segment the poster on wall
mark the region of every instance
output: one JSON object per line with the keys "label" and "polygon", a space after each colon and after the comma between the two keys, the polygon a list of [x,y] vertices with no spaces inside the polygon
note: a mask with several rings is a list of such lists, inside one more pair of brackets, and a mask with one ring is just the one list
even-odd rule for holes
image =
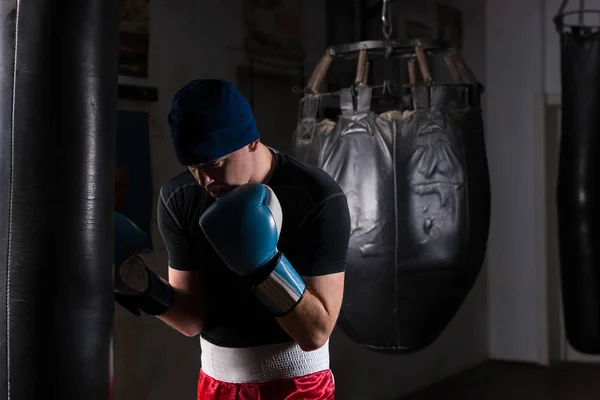
{"label": "poster on wall", "polygon": [[303,42],[303,26],[302,22],[303,10],[303,0],[244,0],[244,43],[246,51],[253,60],[269,66],[280,68],[297,68],[304,63],[305,53]]}
{"label": "poster on wall", "polygon": [[148,78],[149,25],[149,0],[120,0],[119,49],[119,75],[143,78]]}
{"label": "poster on wall", "polygon": [[438,39],[450,42],[456,49],[460,50],[462,47],[462,20],[461,11],[453,7],[445,5],[437,4],[437,10],[438,30],[437,35]]}
{"label": "poster on wall", "polygon": [[151,228],[153,209],[153,194],[152,185],[148,112],[119,111],[117,125],[115,180],[115,210],[130,218],[141,229],[148,234],[149,245],[151,245]]}

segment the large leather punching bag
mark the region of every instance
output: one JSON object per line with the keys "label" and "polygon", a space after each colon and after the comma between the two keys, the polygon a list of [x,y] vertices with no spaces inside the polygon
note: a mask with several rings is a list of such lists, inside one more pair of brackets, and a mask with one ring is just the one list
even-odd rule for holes
{"label": "large leather punching bag", "polygon": [[[562,97],[562,119],[557,190],[558,229],[563,311],[566,338],[574,349],[583,353],[600,354],[600,182],[598,178],[600,167],[600,34],[598,27],[592,28],[579,25],[567,25],[564,20],[570,14],[559,14],[555,20],[560,37]],[[597,20],[597,13],[592,17]]]}
{"label": "large leather punching bag", "polygon": [[117,84],[118,2],[99,0],[54,1],[46,0],[0,1],[0,228],[0,313],[2,324],[0,331],[0,399],[34,399],[105,400],[111,398],[110,377],[110,351],[114,310],[113,285],[113,182]]}
{"label": "large leather punching bag", "polygon": [[[351,339],[368,348],[393,353],[413,352],[425,348],[439,336],[456,313],[474,284],[483,263],[487,242],[490,214],[490,188],[480,103],[481,86],[471,75],[458,53],[439,44],[428,44],[417,40],[412,42],[382,41],[365,42],[330,48],[315,70],[301,103],[301,117],[294,135],[293,154],[300,159],[319,166],[336,180],[347,196],[351,217],[351,235],[347,264],[344,299],[338,325]],[[374,104],[381,108],[382,86],[367,84],[368,59],[382,53],[403,56],[409,59],[410,85],[394,87],[386,83],[387,95],[401,101],[398,106],[374,110]],[[337,58],[351,58],[359,60],[355,84],[336,93],[320,93],[319,88],[329,66]],[[450,85],[433,81],[429,70],[426,53],[445,54],[447,64],[456,81]],[[340,112],[336,119],[322,118],[319,114],[323,101],[337,99]],[[424,78],[423,83],[415,80],[417,65]]]}

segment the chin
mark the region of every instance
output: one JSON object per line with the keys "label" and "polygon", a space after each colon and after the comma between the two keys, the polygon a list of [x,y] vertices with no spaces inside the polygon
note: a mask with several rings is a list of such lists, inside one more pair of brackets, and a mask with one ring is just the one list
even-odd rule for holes
{"label": "chin", "polygon": [[209,193],[213,198],[218,199],[221,197],[222,197],[228,193],[236,187],[234,186],[232,187],[223,188],[213,192],[209,191]]}

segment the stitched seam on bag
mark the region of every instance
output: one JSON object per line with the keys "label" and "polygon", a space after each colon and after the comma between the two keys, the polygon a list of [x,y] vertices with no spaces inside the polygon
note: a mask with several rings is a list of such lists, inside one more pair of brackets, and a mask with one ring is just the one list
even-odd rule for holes
{"label": "stitched seam on bag", "polygon": [[7,399],[10,400],[11,389],[11,381],[9,378],[11,374],[10,355],[11,351],[10,338],[10,331],[9,327],[13,324],[10,323],[11,314],[10,303],[10,286],[11,282],[10,275],[11,259],[12,225],[14,186],[14,175],[15,157],[14,153],[15,145],[15,115],[16,93],[17,70],[18,48],[19,12],[20,2],[17,0],[15,12],[14,47],[13,74],[12,102],[11,119],[11,145],[10,180],[9,185],[10,189],[9,200],[7,250],[6,294],[6,311],[8,323],[6,325],[6,353],[7,351],[6,366]]}

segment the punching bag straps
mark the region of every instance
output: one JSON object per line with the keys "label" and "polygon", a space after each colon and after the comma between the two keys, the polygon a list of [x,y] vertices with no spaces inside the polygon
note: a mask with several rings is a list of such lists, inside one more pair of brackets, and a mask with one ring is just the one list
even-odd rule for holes
{"label": "punching bag straps", "polygon": [[363,47],[359,52],[355,84],[358,88],[366,85],[368,70],[368,66],[367,49]]}
{"label": "punching bag straps", "polygon": [[454,83],[458,85],[470,85],[465,88],[463,101],[466,107],[479,107],[479,99],[480,87],[477,83],[476,77],[470,68],[466,64],[460,53],[455,48],[449,48],[444,57],[444,61],[452,77]]}
{"label": "punching bag straps", "polygon": [[357,100],[356,111],[360,113],[365,113],[370,111],[371,100],[372,96],[372,87],[364,86],[357,89]]}
{"label": "punching bag straps", "polygon": [[293,134],[293,141],[292,154],[301,160],[313,164],[318,164],[320,158],[322,138],[321,131],[319,130],[316,116],[320,107],[321,96],[317,94],[305,94],[300,102],[298,123]]}
{"label": "punching bag straps", "polygon": [[466,83],[472,84],[476,82],[476,77],[472,71],[465,62],[460,53],[456,51],[453,51],[453,56],[461,76],[463,76],[463,81]]}
{"label": "punching bag straps", "polygon": [[475,74],[472,71],[466,64],[460,53],[453,48],[450,48],[444,58],[446,65],[450,72],[455,83],[463,83],[472,84],[476,82]]}
{"label": "punching bag straps", "polygon": [[310,78],[306,90],[310,93],[318,93],[321,85],[332,63],[334,54],[332,49],[330,47],[326,52],[326,53],[321,59]]}
{"label": "punching bag straps", "polygon": [[313,94],[307,94],[300,100],[299,119],[300,120],[312,119],[312,120],[316,119],[317,114],[320,106],[321,100],[321,96]]}
{"label": "punching bag straps", "polygon": [[340,93],[340,107],[343,115],[348,115],[356,113],[365,113],[370,111],[370,106],[372,95],[372,88],[368,86],[365,86],[355,89],[343,89]]}
{"label": "punching bag straps", "polygon": [[408,64],[409,84],[413,87],[416,83],[416,63],[414,58],[410,57],[408,60]]}
{"label": "punching bag straps", "polygon": [[416,62],[414,57],[410,57],[407,63],[409,79],[409,83],[411,92],[411,98],[414,111],[417,109],[417,104],[416,100],[417,96],[416,89]]}
{"label": "punching bag straps", "polygon": [[353,114],[355,110],[354,105],[354,98],[352,89],[342,89],[340,92],[340,107],[342,115],[348,115]]}
{"label": "punching bag straps", "polygon": [[[410,57],[408,61],[409,84],[410,84],[413,109],[416,110],[420,108],[428,108],[431,106],[430,101],[430,87],[433,82],[422,42],[418,39],[414,41],[414,49],[415,57]],[[417,85],[416,70],[416,63],[419,63],[419,70],[423,78],[424,85]]]}
{"label": "punching bag straps", "polygon": [[426,84],[430,84],[432,82],[432,78],[424,51],[422,42],[419,40],[415,40],[415,51],[419,66],[420,71]]}
{"label": "punching bag straps", "polygon": [[451,75],[454,82],[454,83],[458,84],[462,83],[462,80],[459,72],[455,62],[454,56],[452,51],[450,49],[444,57],[444,61]]}

